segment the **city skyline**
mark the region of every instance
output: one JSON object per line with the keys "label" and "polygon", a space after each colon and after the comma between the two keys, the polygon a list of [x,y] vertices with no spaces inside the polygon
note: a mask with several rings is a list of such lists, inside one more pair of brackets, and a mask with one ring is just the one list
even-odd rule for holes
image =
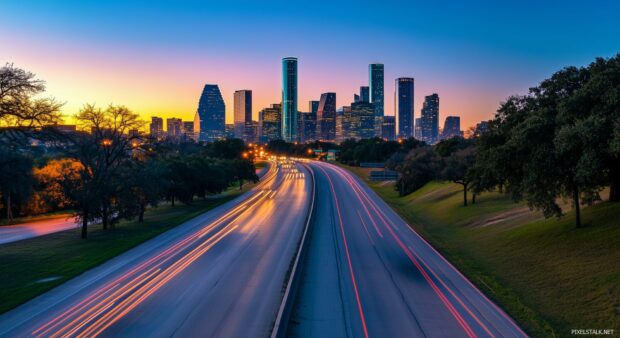
{"label": "city skyline", "polygon": [[[86,102],[104,106],[112,103],[125,105],[148,120],[150,116],[173,117],[190,120],[195,112],[200,91],[205,83],[218,83],[226,105],[226,123],[232,123],[233,91],[246,88],[254,90],[253,119],[257,120],[258,111],[281,100],[280,59],[292,54],[300,59],[298,108],[305,109],[305,102],[319,99],[321,93],[334,92],[348,100],[363,85],[368,85],[368,64],[377,62],[385,64],[385,96],[391,98],[395,78],[416,77],[416,103],[421,103],[426,95],[436,92],[442,97],[440,116],[461,115],[464,129],[492,116],[501,101],[540,81],[557,69],[571,64],[584,65],[595,56],[611,56],[618,48],[618,42],[612,38],[620,33],[613,21],[618,5],[611,2],[600,3],[597,7],[575,4],[545,4],[530,12],[527,5],[474,4],[470,10],[463,4],[453,3],[425,19],[420,17],[430,5],[412,3],[400,4],[402,10],[392,11],[394,2],[376,9],[377,23],[357,23],[355,18],[370,13],[366,6],[335,5],[322,21],[308,20],[326,5],[319,2],[308,5],[300,19],[290,19],[277,2],[263,5],[247,3],[239,14],[232,4],[206,5],[190,3],[182,9],[170,9],[170,4],[154,3],[145,12],[139,3],[123,4],[113,2],[76,6],[70,2],[51,4],[32,1],[4,5],[5,18],[0,23],[1,29],[18,33],[0,36],[0,43],[14,47],[0,51],[0,62],[12,62],[35,73],[47,82],[48,93],[64,103],[63,112],[68,116],[75,114]],[[508,8],[534,24],[549,21],[542,33],[535,24],[528,28],[503,20],[499,13]],[[385,102],[385,115],[394,115],[393,101],[388,98]],[[272,46],[267,42],[273,38],[290,41],[287,46]],[[279,23],[295,22],[295,29],[288,31],[278,30]],[[132,22],[139,12],[141,18],[131,25],[131,33],[118,23]],[[252,34],[242,36],[233,34],[249,27],[256,27]],[[27,29],[16,29],[26,16],[31,24]],[[105,14],[107,19],[95,25],[91,17]],[[320,43],[332,52],[319,54],[315,47]],[[172,23],[163,28],[157,23],[168,17]],[[257,10],[262,12],[260,26],[253,15]],[[421,104],[415,104],[415,115],[420,114]],[[356,44],[353,50],[342,46]],[[549,15],[553,11],[561,11],[560,15]],[[49,11],[50,5],[59,11]],[[446,25],[432,22],[451,22]]]}

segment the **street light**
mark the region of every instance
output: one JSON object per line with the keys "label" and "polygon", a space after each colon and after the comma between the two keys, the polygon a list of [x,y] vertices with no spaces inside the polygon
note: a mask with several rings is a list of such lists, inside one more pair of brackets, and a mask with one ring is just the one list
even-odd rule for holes
{"label": "street light", "polygon": [[103,139],[101,142],[102,146],[107,147],[112,145],[112,140],[108,139]]}

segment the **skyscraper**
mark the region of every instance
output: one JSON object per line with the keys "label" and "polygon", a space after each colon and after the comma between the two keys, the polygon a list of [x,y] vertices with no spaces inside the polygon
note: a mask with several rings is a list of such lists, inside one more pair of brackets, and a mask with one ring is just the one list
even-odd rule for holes
{"label": "skyscraper", "polygon": [[252,90],[239,90],[234,92],[234,112],[235,138],[241,139],[245,141],[249,141],[250,131],[252,120]]}
{"label": "skyscraper", "polygon": [[167,124],[167,137],[170,138],[177,139],[181,137],[182,135],[182,120],[177,118],[168,118],[166,122]]}
{"label": "skyscraper", "polygon": [[336,93],[329,92],[329,93],[322,93],[317,111],[317,126],[316,137],[320,140],[328,141],[332,141],[335,139],[336,117]]}
{"label": "skyscraper", "polygon": [[366,102],[370,102],[369,91],[369,87],[367,86],[361,86],[360,88],[360,92],[359,97],[360,95],[360,101]]}
{"label": "skyscraper", "polygon": [[395,82],[395,121],[397,137],[402,138],[406,138],[413,137],[414,133],[414,78],[397,78]]}
{"label": "skyscraper", "polygon": [[302,133],[301,140],[304,142],[316,140],[317,118],[317,112],[319,104],[319,101],[309,101],[309,112],[300,114],[302,121],[301,120],[302,128]]}
{"label": "skyscraper", "polygon": [[426,97],[421,111],[421,140],[429,144],[433,144],[438,141],[439,119],[439,95],[435,93]]}
{"label": "skyscraper", "polygon": [[444,123],[444,126],[441,137],[442,139],[446,139],[454,137],[460,137],[464,136],[460,128],[460,117],[458,116],[447,116]]}
{"label": "skyscraper", "polygon": [[281,113],[281,104],[272,104],[270,108],[265,108],[259,112],[259,122],[258,120],[259,128],[259,140],[262,142],[268,142],[272,140],[281,139],[282,135],[281,126],[282,128]]}
{"label": "skyscraper", "polygon": [[341,143],[346,139],[350,138],[351,118],[351,106],[344,106],[336,109],[335,128],[335,142]]}
{"label": "skyscraper", "polygon": [[152,120],[149,127],[150,131],[150,136],[154,138],[159,138],[163,137],[163,119],[159,117],[153,116],[152,115]]}
{"label": "skyscraper", "polygon": [[370,102],[374,104],[375,116],[375,136],[381,137],[382,125],[382,119],[384,115],[384,65],[379,63],[369,64],[369,86]]}
{"label": "skyscraper", "polygon": [[195,120],[195,128],[197,123],[199,127],[198,132],[198,141],[213,141],[224,137],[225,129],[225,105],[220,91],[218,85],[206,84],[201,95],[199,102]]}
{"label": "skyscraper", "polygon": [[292,142],[298,140],[298,132],[299,126],[297,108],[297,78],[297,58],[293,57],[287,57],[282,59],[282,137],[285,141]]}
{"label": "skyscraper", "polygon": [[385,115],[383,119],[383,128],[382,132],[383,138],[389,141],[392,141],[396,139],[395,126],[395,116],[393,116]]}
{"label": "skyscraper", "polygon": [[183,131],[184,137],[186,141],[192,139],[190,140],[195,140],[194,126],[194,122],[192,121],[183,121]]}
{"label": "skyscraper", "polygon": [[420,118],[415,118],[414,133],[414,137],[419,140],[422,140],[422,119]]}
{"label": "skyscraper", "polygon": [[351,124],[352,124],[350,129],[351,137],[358,139],[369,139],[375,137],[374,122],[374,105],[366,101],[359,101],[351,104]]}

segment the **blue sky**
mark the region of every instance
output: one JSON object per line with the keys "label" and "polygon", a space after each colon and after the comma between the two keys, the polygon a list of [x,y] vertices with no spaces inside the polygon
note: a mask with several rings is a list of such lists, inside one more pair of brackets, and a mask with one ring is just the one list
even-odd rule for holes
{"label": "blue sky", "polygon": [[468,125],[492,115],[500,101],[510,94],[522,93],[556,70],[568,65],[585,65],[597,56],[608,57],[620,52],[620,1],[469,1],[465,2],[449,1],[314,1],[310,2],[272,1],[259,2],[245,1],[224,2],[216,1],[26,1],[3,2],[0,7],[0,62],[10,62],[33,71],[46,80],[51,94],[67,102],[65,108],[70,115],[86,102],[127,104],[146,116],[156,114],[188,118],[193,114],[202,83],[218,83],[222,88],[228,111],[232,111],[232,92],[237,89],[255,89],[254,111],[280,99],[280,59],[285,56],[297,56],[300,61],[300,109],[305,111],[308,99],[317,99],[321,92],[337,91],[339,105],[347,105],[358,86],[367,84],[367,64],[373,62],[384,62],[386,70],[386,113],[391,115],[394,78],[408,75],[416,79],[416,115],[421,107],[424,94],[440,93],[442,121],[446,115],[461,115]]}

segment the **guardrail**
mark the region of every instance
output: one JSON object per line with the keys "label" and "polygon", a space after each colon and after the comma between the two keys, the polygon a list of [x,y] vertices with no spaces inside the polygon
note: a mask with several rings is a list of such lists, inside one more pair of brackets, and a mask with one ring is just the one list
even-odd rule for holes
{"label": "guardrail", "polygon": [[294,295],[296,294],[299,284],[302,268],[300,265],[305,257],[307,244],[309,241],[307,238],[310,231],[311,223],[314,216],[315,193],[316,187],[314,173],[308,165],[302,164],[307,169],[311,176],[312,181],[311,202],[308,213],[306,216],[305,228],[298,245],[298,250],[293,263],[289,276],[285,292],[281,303],[278,312],[271,334],[271,338],[278,338],[285,337],[294,301]]}

